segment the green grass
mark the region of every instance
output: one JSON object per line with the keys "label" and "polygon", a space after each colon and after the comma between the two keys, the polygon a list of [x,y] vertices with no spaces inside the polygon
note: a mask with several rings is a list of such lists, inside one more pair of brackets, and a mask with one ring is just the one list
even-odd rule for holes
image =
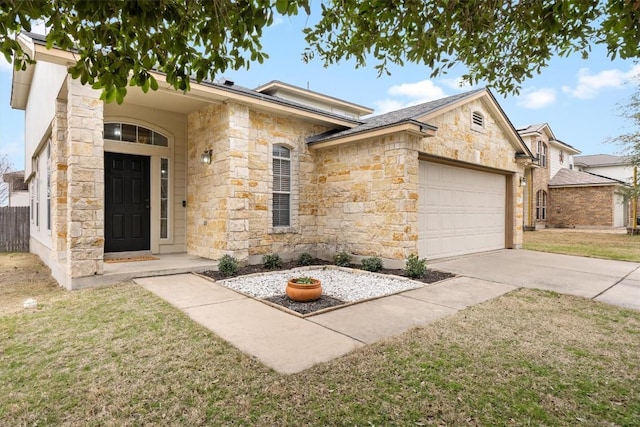
{"label": "green grass", "polygon": [[609,233],[580,231],[576,232],[561,230],[540,230],[531,232],[524,232],[524,249],[588,257],[616,260],[640,262],[640,235],[615,234]]}
{"label": "green grass", "polygon": [[[533,290],[520,290],[388,340],[363,347],[343,357],[291,376],[275,373],[190,320],[186,315],[131,282],[109,287],[70,292],[41,290],[38,309],[30,312],[0,305],[0,425],[290,425],[549,425],[640,425],[640,313],[580,298]],[[0,270],[0,289],[23,288],[17,275],[8,283]],[[27,292],[35,292],[32,282]]]}

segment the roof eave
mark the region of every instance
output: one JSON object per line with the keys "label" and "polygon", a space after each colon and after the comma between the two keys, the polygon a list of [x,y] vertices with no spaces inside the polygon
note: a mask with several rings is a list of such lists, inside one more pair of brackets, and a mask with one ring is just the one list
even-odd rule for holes
{"label": "roof eave", "polygon": [[343,136],[331,137],[315,142],[308,142],[308,147],[312,149],[319,149],[338,146],[367,139],[382,137],[395,133],[403,132],[420,137],[431,137],[435,136],[437,128],[434,126],[414,121],[408,121],[390,125],[353,133]]}

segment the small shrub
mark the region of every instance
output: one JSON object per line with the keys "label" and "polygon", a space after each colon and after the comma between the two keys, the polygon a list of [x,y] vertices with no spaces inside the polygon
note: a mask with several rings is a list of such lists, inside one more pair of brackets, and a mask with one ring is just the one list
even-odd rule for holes
{"label": "small shrub", "polygon": [[406,259],[406,264],[405,271],[408,277],[415,279],[423,278],[426,270],[426,258],[420,259],[417,254],[412,254]]}
{"label": "small shrub", "polygon": [[283,263],[281,257],[277,254],[267,254],[263,256],[262,261],[264,267],[271,270],[277,269],[281,267]]}
{"label": "small shrub", "polygon": [[300,266],[308,266],[313,264],[314,259],[312,255],[306,252],[300,255],[296,263]]}
{"label": "small shrub", "polygon": [[334,255],[333,259],[336,266],[347,267],[350,265],[351,258],[347,253],[343,251],[338,253]]}
{"label": "small shrub", "polygon": [[237,274],[239,269],[239,265],[238,260],[230,255],[226,254],[221,257],[218,264],[218,268],[219,272],[228,277]]}
{"label": "small shrub", "polygon": [[362,266],[362,269],[367,271],[374,272],[378,272],[383,269],[383,264],[382,260],[378,257],[371,257],[367,258],[363,258],[361,262]]}
{"label": "small shrub", "polygon": [[313,279],[310,277],[302,277],[294,279],[296,280],[293,281],[298,284],[306,284],[310,285],[313,284]]}

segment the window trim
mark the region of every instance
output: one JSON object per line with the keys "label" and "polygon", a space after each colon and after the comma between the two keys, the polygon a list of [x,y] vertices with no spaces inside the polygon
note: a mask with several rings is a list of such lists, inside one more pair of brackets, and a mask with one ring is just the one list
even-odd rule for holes
{"label": "window trim", "polygon": [[[292,179],[292,150],[288,147],[282,144],[274,144],[271,151],[272,163],[272,186],[271,217],[271,224],[274,229],[280,229],[292,227],[292,190],[293,186]],[[288,219],[287,224],[276,224],[275,217],[275,195],[288,195]],[[288,164],[288,174],[276,174],[274,165],[278,160],[281,164],[285,162]],[[276,189],[275,184],[277,178],[288,178],[289,180],[288,190]],[[277,148],[284,149],[289,156],[282,156],[275,153]]]}
{"label": "window trim", "polygon": [[547,219],[547,213],[548,195],[546,191],[541,189],[537,191],[536,196],[536,220],[543,221]]}
{"label": "window trim", "polygon": [[541,140],[538,140],[538,155],[540,162],[540,166],[544,168],[546,168],[548,163],[547,161],[548,153],[548,145]]}
{"label": "window trim", "polygon": [[[103,138],[104,140],[120,142],[120,143],[135,144],[143,146],[168,148],[170,145],[171,138],[166,134],[157,131],[145,125],[114,120],[112,121],[105,121],[103,125]],[[136,141],[127,141],[122,139],[122,131],[120,131],[120,139],[115,139],[106,136],[105,128],[109,125],[119,125],[121,129],[123,125],[135,127]],[[150,132],[151,136],[151,142],[147,143],[145,142],[141,142],[139,137],[140,129],[142,129]],[[166,140],[166,145],[156,144],[153,143],[157,134]]]}

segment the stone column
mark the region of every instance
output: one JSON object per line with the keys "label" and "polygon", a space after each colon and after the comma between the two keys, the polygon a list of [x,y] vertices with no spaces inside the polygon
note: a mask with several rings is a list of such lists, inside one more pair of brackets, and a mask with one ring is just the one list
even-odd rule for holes
{"label": "stone column", "polygon": [[103,102],[99,99],[100,93],[88,86],[81,85],[79,81],[68,77],[67,82],[68,91],[67,108],[67,249],[67,273],[72,282],[75,278],[103,273],[104,237],[104,161],[103,138]]}
{"label": "stone column", "polygon": [[54,120],[52,124],[51,143],[50,151],[51,153],[50,163],[51,177],[51,217],[52,249],[53,253],[52,258],[56,260],[62,270],[67,272],[67,166],[67,106],[66,101],[58,99],[56,102],[56,111]]}

